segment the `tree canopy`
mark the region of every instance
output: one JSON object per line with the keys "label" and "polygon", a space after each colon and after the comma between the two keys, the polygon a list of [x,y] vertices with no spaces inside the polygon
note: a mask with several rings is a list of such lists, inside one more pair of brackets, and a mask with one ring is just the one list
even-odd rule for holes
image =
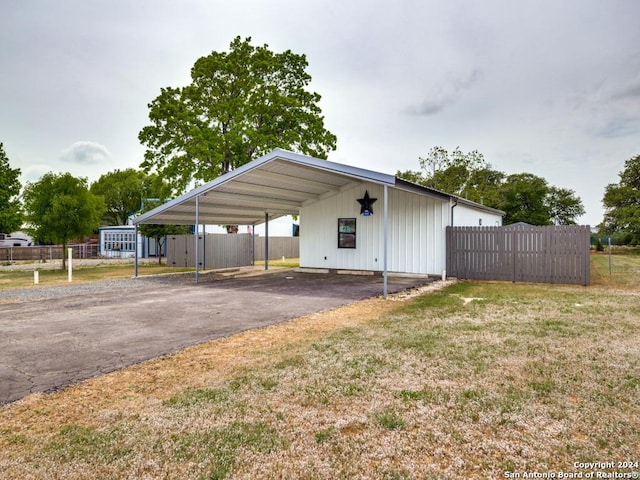
{"label": "tree canopy", "polygon": [[[44,175],[35,183],[27,183],[23,194],[26,218],[30,225],[29,230],[36,240],[46,243],[62,244],[64,249],[69,240],[75,239],[90,234],[100,226],[100,219],[105,211],[105,207],[103,199],[89,191],[86,179],[73,177],[70,173],[56,174],[51,172]],[[64,255],[63,256],[63,269],[65,268]]]}
{"label": "tree canopy", "polygon": [[434,146],[425,157],[419,157],[420,171],[412,171],[400,172],[400,176],[408,180],[446,192],[460,196],[466,191],[469,183],[476,172],[491,168],[484,159],[483,155],[476,150],[464,154],[458,146],[452,153],[440,146]]}
{"label": "tree canopy", "polygon": [[509,224],[520,222],[528,223],[534,225],[547,225],[551,223],[550,212],[545,200],[549,190],[546,180],[529,173],[508,175],[499,190],[500,198],[499,204],[501,209],[506,212],[504,223]]}
{"label": "tree canopy", "polygon": [[581,200],[572,189],[560,188],[551,186],[547,195],[547,199],[551,221],[557,225],[568,225],[576,223],[576,219],[584,214],[585,210]]}
{"label": "tree canopy", "polygon": [[106,210],[102,220],[103,224],[110,225],[125,225],[129,215],[140,210],[144,201],[151,198],[158,199],[164,199],[169,187],[155,175],[148,175],[139,170],[130,168],[123,170],[115,170],[103,175],[91,185],[90,191],[104,199]]}
{"label": "tree canopy", "polygon": [[13,169],[10,165],[2,143],[0,143],[0,232],[10,233],[20,228],[23,220],[23,214],[19,197],[21,186],[19,178],[21,172],[19,168]]}
{"label": "tree canopy", "polygon": [[308,64],[305,56],[287,50],[281,53],[273,53],[267,46],[251,46],[251,38],[236,37],[231,43],[229,52],[214,52],[197,60],[191,70],[191,84],[181,88],[166,87],[149,105],[149,118],[152,124],[142,128],[138,139],[147,147],[141,167],[147,172],[155,171],[170,183],[175,193],[182,193],[191,181],[209,181],[242,165],[278,147],[323,158],[336,147],[336,136],[324,128],[324,120],[319,106],[320,94],[306,90],[312,79],[306,71]]}
{"label": "tree canopy", "polygon": [[640,244],[640,154],[625,161],[624,169],[619,174],[619,183],[606,185],[604,196],[602,201],[605,211],[603,222],[600,226],[601,232],[618,237],[623,244]]}
{"label": "tree canopy", "polygon": [[421,170],[398,172],[397,175],[410,181],[463,197],[481,204],[505,211],[504,225],[523,222],[535,225],[564,224],[575,224],[577,218],[585,213],[582,202],[573,190],[552,186],[543,178],[530,173],[508,174],[493,169],[481,153],[476,150],[464,154],[458,147],[451,153],[442,147],[436,146],[431,149],[426,157],[419,159]]}

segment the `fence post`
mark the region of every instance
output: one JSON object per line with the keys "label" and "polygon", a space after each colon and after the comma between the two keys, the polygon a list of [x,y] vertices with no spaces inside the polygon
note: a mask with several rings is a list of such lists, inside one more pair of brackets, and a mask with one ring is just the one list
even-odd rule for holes
{"label": "fence post", "polygon": [[445,270],[450,272],[451,276],[451,262],[452,240],[452,234],[451,227],[447,226],[445,230],[446,234],[445,246],[446,250],[445,265]]}
{"label": "fence post", "polygon": [[68,249],[68,282],[72,282],[72,252],[73,250],[70,246]]}
{"label": "fence post", "polygon": [[517,243],[517,235],[516,229],[513,229],[512,234],[512,268],[513,273],[512,274],[512,282],[515,283],[516,281],[516,269],[517,257],[516,253]]}

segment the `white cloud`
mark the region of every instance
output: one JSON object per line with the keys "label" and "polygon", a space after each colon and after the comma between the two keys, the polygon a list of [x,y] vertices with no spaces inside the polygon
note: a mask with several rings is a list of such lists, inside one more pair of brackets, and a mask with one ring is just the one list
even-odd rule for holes
{"label": "white cloud", "polygon": [[67,163],[77,164],[90,166],[95,165],[104,165],[104,167],[108,169],[111,161],[112,161],[112,156],[106,147],[98,143],[87,141],[78,141],[73,144],[62,152],[60,159],[62,162]]}

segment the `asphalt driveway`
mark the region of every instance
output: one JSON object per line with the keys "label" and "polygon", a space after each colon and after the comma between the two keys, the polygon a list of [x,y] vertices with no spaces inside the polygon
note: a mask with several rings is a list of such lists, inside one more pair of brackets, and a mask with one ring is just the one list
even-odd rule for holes
{"label": "asphalt driveway", "polygon": [[[0,404],[10,403],[32,393],[54,391],[79,381],[117,370],[150,359],[173,353],[190,346],[243,331],[283,322],[290,319],[382,294],[382,278],[378,276],[360,276],[329,274],[297,273],[290,271],[278,271],[244,278],[222,279],[203,276],[199,284],[176,277],[140,278],[124,282],[131,287],[101,288],[99,283],[80,291],[72,285],[60,287],[55,296],[37,300],[12,300],[8,292],[0,292],[0,300],[13,303],[0,303]],[[427,283],[425,278],[390,277],[388,287],[390,293]]]}

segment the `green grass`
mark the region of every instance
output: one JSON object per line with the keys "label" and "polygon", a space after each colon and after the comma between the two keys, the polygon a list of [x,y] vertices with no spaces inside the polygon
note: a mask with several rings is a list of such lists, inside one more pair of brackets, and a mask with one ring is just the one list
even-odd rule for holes
{"label": "green grass", "polygon": [[195,407],[207,403],[218,403],[218,404],[226,402],[230,396],[229,390],[220,388],[212,389],[202,388],[204,389],[189,389],[181,392],[171,397],[163,402],[164,405],[180,408],[189,407]]}
{"label": "green grass", "polygon": [[254,423],[233,423],[223,428],[209,430],[198,432],[176,433],[156,445],[156,450],[161,458],[166,458],[166,461],[173,461],[182,463],[195,462],[199,464],[200,473],[196,478],[212,480],[226,479],[237,461],[237,451],[241,448],[246,451],[267,454],[282,447],[284,442],[273,428],[261,422]]}
{"label": "green grass", "polygon": [[315,439],[317,443],[321,443],[329,441],[332,437],[334,433],[335,428],[332,426],[319,432],[315,434]]}
{"label": "green grass", "polygon": [[[286,325],[251,333],[262,339],[254,353],[238,354],[237,364],[192,377],[177,378],[165,395],[140,394],[140,398],[116,398],[91,407],[83,421],[57,425],[55,396],[38,408],[16,406],[5,409],[0,421],[0,460],[5,478],[185,478],[208,479],[239,478],[375,478],[404,479],[505,478],[505,472],[571,472],[574,462],[620,461],[640,459],[640,299],[640,255],[618,256],[618,275],[604,276],[601,259],[595,255],[592,287],[488,282],[463,282],[398,304],[385,314],[361,325],[345,321],[345,327],[293,345],[284,338]],[[213,366],[219,355],[216,342],[206,351]],[[243,347],[249,339],[241,335],[237,345]],[[235,346],[233,337],[223,344]],[[154,370],[148,382],[160,374]],[[170,357],[162,362],[169,369]],[[312,322],[323,322],[320,314]],[[10,424],[14,416],[22,421]],[[480,299],[465,303],[464,298]]]}
{"label": "green grass", "polygon": [[114,462],[131,454],[132,446],[128,441],[126,429],[121,425],[104,429],[75,425],[65,425],[60,429],[59,434],[44,446],[44,450],[58,462],[64,463],[71,462],[82,462],[90,465],[105,462]]}
{"label": "green grass", "polygon": [[615,288],[638,288],[638,283],[636,280],[640,275],[640,262],[638,259],[640,255],[640,249],[616,249],[610,257],[607,251],[600,253],[591,253],[591,274],[592,284]]}
{"label": "green grass", "polygon": [[401,415],[391,409],[386,409],[374,415],[375,422],[382,427],[388,430],[392,430],[401,429],[405,427],[405,422],[401,416]]}
{"label": "green grass", "polygon": [[[285,258],[284,260],[280,259],[274,260],[273,259],[268,262],[269,266],[288,268],[295,268],[299,267],[299,258]],[[257,261],[253,264],[257,266],[263,266],[265,261]]]}

